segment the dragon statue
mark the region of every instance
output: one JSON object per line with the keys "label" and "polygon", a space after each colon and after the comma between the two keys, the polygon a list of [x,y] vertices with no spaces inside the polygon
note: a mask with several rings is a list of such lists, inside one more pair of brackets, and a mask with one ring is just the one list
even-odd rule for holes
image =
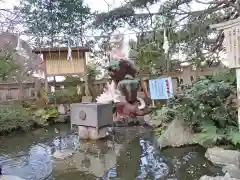
{"label": "dragon statue", "polygon": [[133,62],[127,58],[125,54],[123,49],[124,45],[124,37],[120,37],[118,43],[120,45],[112,49],[111,58],[110,62],[106,69],[107,69],[111,81],[107,83],[103,93],[95,99],[100,103],[106,103],[113,102],[114,106],[114,117],[113,115],[115,121],[122,122],[130,117],[143,116],[149,112],[146,105],[145,101],[141,98],[136,96],[139,88],[140,88],[140,84],[138,80],[134,79],[137,73],[137,70]]}

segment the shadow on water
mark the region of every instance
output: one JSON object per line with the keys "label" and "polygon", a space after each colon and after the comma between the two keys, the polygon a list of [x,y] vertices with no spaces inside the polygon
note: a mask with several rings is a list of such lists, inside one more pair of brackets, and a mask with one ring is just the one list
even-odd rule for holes
{"label": "shadow on water", "polygon": [[[200,147],[191,147],[167,149],[160,152],[154,145],[154,139],[152,134],[142,127],[123,128],[119,128],[117,134],[110,139],[95,142],[79,141],[76,135],[70,134],[69,127],[65,125],[60,125],[53,127],[34,131],[26,133],[18,133],[11,136],[4,137],[0,137],[1,146],[0,147],[0,163],[4,174],[16,175],[28,180],[81,180],[107,180],[111,179],[130,180],[163,180],[194,180],[205,174],[210,175],[216,175],[221,170],[210,165],[204,158],[204,149]],[[52,157],[53,153],[57,151],[66,151],[69,150],[74,150],[74,155],[63,160],[57,160]]]}

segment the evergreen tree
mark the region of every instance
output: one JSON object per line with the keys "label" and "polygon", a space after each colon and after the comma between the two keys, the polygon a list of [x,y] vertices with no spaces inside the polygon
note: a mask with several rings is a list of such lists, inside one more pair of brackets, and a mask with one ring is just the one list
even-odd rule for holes
{"label": "evergreen tree", "polygon": [[24,19],[24,26],[27,34],[31,34],[37,38],[38,46],[40,46],[40,41],[44,41],[43,45],[54,46],[61,44],[65,44],[66,45],[69,41],[72,46],[84,46],[87,40],[83,37],[86,36],[86,29],[88,28],[90,19],[92,18],[90,14],[90,8],[84,4],[83,0],[23,0],[21,4],[21,11],[23,15]]}

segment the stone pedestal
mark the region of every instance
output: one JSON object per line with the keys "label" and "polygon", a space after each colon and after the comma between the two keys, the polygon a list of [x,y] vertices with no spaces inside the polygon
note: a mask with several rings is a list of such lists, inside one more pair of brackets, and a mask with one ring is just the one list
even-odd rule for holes
{"label": "stone pedestal", "polygon": [[107,136],[108,134],[107,132],[108,128],[106,127],[112,126],[113,121],[112,116],[112,104],[88,103],[74,103],[76,104],[71,104],[71,127],[72,125],[76,125],[78,126],[78,130],[79,138],[82,139],[93,139],[95,140],[103,138]]}
{"label": "stone pedestal", "polygon": [[82,139],[87,139],[96,140],[104,138],[108,135],[108,129],[107,127],[103,127],[99,129],[92,127],[78,126],[78,130],[79,138]]}

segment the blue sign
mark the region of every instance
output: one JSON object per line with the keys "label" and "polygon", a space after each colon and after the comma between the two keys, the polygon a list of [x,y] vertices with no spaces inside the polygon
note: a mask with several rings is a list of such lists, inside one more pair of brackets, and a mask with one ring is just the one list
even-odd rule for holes
{"label": "blue sign", "polygon": [[163,100],[168,99],[173,97],[173,89],[171,77],[166,78],[156,79],[149,80],[149,84],[150,94],[151,99],[156,100]]}

